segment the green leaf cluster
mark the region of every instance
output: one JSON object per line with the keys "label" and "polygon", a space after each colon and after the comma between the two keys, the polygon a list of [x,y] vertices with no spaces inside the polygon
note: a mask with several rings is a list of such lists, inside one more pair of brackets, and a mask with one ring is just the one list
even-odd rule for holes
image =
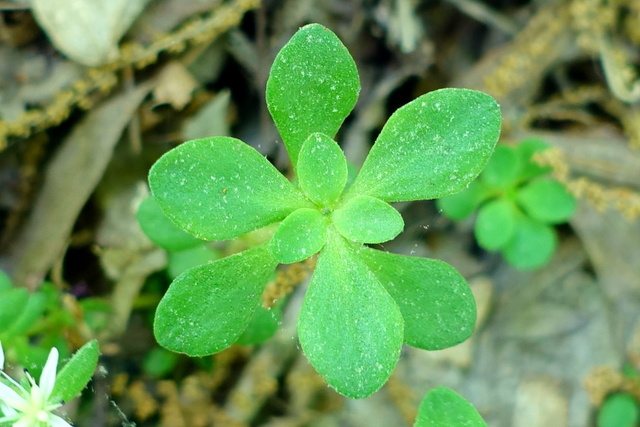
{"label": "green leaf cluster", "polygon": [[509,263],[518,269],[535,269],[547,263],[552,256],[557,245],[557,235],[554,225],[566,222],[575,211],[576,201],[563,185],[547,176],[549,169],[533,162],[532,158],[534,154],[549,147],[543,140],[532,138],[523,141],[514,147],[503,145],[497,147],[491,159],[478,179],[472,183],[462,192],[439,199],[437,203],[443,214],[454,220],[461,220],[478,210],[474,230],[478,244],[485,249],[491,251],[500,251]]}
{"label": "green leaf cluster", "polygon": [[[10,362],[30,367],[30,372],[33,376],[38,377],[52,347],[58,348],[61,358],[70,357],[70,350],[65,337],[68,329],[76,324],[76,320],[63,306],[60,293],[53,284],[45,282],[39,286],[37,290],[31,293],[24,288],[14,286],[8,275],[0,269],[0,340],[8,350],[7,358]],[[87,298],[80,301],[86,324],[94,330],[98,330],[104,324],[106,304],[95,298]]]}
{"label": "green leaf cluster", "polygon": [[464,341],[472,333],[476,316],[474,300],[467,283],[454,268],[440,261],[386,253],[366,246],[391,240],[403,230],[402,216],[388,203],[442,197],[464,189],[480,172],[490,158],[500,131],[500,110],[495,100],[486,94],[466,89],[441,89],[421,96],[391,114],[351,186],[346,184],[350,174],[347,161],[334,137],[357,101],[360,85],[355,62],[335,34],[319,24],[303,26],[279,52],[271,69],[266,90],[267,105],[288,152],[297,178],[294,185],[253,148],[232,137],[213,137],[187,141],[162,156],[150,169],[149,182],[156,203],[170,221],[191,235],[203,240],[231,240],[257,228],[278,225],[269,241],[231,256],[187,270],[174,280],[155,311],[154,334],[164,348],[194,356],[210,355],[238,342],[260,305],[261,293],[278,265],[298,262],[317,254],[318,259],[298,320],[298,333],[301,347],[308,360],[333,388],[352,399],[368,396],[384,384],[395,367],[403,343],[430,350],[445,348]]}

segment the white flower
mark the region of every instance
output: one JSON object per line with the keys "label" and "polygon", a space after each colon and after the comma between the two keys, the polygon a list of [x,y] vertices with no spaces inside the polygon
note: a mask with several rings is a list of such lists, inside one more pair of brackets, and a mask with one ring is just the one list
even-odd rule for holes
{"label": "white flower", "polygon": [[44,367],[38,385],[32,376],[26,373],[30,385],[27,389],[10,377],[4,371],[4,355],[1,343],[0,344],[0,411],[2,415],[0,419],[0,426],[10,425],[14,427],[72,427],[69,423],[51,412],[61,406],[60,402],[50,400],[55,383],[58,358],[58,352],[56,348],[52,348]]}

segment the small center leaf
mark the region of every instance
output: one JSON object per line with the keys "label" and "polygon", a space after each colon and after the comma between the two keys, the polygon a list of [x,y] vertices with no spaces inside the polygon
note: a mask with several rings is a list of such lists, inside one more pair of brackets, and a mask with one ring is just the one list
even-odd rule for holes
{"label": "small center leaf", "polygon": [[350,199],[343,205],[334,211],[332,215],[332,221],[338,231],[346,238],[355,242],[372,244],[386,242],[396,237],[402,230],[404,226],[403,220],[399,212],[387,203],[379,199],[368,196],[357,196]]}
{"label": "small center leaf", "polygon": [[324,246],[326,238],[326,219],[318,210],[314,209],[303,208],[295,211],[285,218],[276,231],[269,244],[269,247],[273,256],[279,263],[286,264],[298,262],[308,258],[320,250]]}
{"label": "small center leaf", "polygon": [[335,141],[323,133],[314,133],[309,136],[303,145],[299,155],[297,171],[300,187],[308,198],[320,206],[326,207],[334,203],[339,197],[347,182],[348,171],[346,158],[342,150]]}
{"label": "small center leaf", "polygon": [[479,209],[474,232],[479,244],[484,248],[491,251],[503,248],[513,236],[515,231],[517,216],[517,209],[512,201],[505,198],[499,198],[488,202]]}

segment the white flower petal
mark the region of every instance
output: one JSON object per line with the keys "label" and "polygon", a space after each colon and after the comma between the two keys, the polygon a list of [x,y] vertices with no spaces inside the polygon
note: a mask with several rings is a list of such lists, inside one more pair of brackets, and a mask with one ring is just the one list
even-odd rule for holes
{"label": "white flower petal", "polygon": [[30,419],[23,418],[14,423],[12,427],[34,427],[33,423],[34,422]]}
{"label": "white flower petal", "polygon": [[60,417],[53,415],[50,418],[49,422],[51,427],[73,427],[73,426]]}
{"label": "white flower petal", "polygon": [[59,357],[57,348],[53,347],[50,352],[46,363],[41,374],[39,386],[42,394],[42,399],[46,402],[50,395],[53,390],[55,383],[58,358]]}
{"label": "white flower petal", "polygon": [[16,406],[21,406],[26,400],[21,396],[14,390],[12,388],[1,382],[0,383],[0,398],[3,403],[11,407],[16,408]]}
{"label": "white flower petal", "polygon": [[17,412],[15,409],[9,406],[2,401],[0,401],[0,411],[6,416],[1,418],[0,417],[0,422],[4,422],[6,418],[12,418]]}
{"label": "white flower petal", "polygon": [[4,363],[5,359],[2,344],[0,340],[0,370],[4,370]]}

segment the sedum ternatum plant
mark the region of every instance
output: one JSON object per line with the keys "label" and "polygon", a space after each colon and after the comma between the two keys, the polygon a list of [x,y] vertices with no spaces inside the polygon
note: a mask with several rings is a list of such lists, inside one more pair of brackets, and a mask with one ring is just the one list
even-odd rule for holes
{"label": "sedum ternatum plant", "polygon": [[164,214],[179,227],[203,240],[226,240],[274,223],[280,223],[269,241],[239,253],[186,271],[174,280],[157,309],[153,330],[159,343],[170,350],[198,356],[219,352],[234,343],[246,328],[277,265],[298,262],[317,254],[317,264],[299,315],[298,336],[304,354],[329,385],[345,396],[362,399],[382,387],[395,367],[403,343],[429,350],[442,349],[459,343],[471,335],[475,319],[475,304],[467,283],[453,267],[436,260],[392,254],[366,246],[391,240],[403,230],[402,216],[388,203],[437,198],[463,190],[480,172],[491,155],[500,132],[500,110],[494,99],[484,93],[461,89],[442,89],[423,95],[397,110],[387,121],[353,183],[347,187],[347,160],[333,137],[355,105],[360,87],[355,62],[335,34],[316,23],[301,28],[278,54],[271,69],[266,90],[267,105],[288,152],[297,178],[294,185],[253,148],[232,137],[213,137],[189,141],[164,154],[151,168],[149,180],[152,193]]}

